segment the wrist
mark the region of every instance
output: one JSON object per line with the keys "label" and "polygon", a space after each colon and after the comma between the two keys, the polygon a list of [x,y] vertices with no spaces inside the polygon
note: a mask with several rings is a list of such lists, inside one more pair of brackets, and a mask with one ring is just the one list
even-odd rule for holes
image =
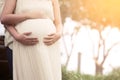
{"label": "wrist", "polygon": [[62,35],[62,30],[58,30],[56,31],[57,33]]}
{"label": "wrist", "polygon": [[23,14],[25,19],[28,20],[26,19],[30,19],[30,15],[27,13],[25,13]]}
{"label": "wrist", "polygon": [[61,31],[60,31],[55,32],[57,33],[59,39],[60,37],[61,39],[62,33]]}
{"label": "wrist", "polygon": [[17,40],[19,35],[19,34],[13,26],[7,26],[6,28],[7,30],[15,40]]}
{"label": "wrist", "polygon": [[17,33],[13,35],[14,39],[18,41],[19,39],[19,34]]}

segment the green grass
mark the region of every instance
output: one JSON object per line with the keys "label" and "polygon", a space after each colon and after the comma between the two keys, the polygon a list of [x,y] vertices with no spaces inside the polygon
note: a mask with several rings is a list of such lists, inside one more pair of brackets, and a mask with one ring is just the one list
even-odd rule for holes
{"label": "green grass", "polygon": [[63,67],[62,70],[62,80],[120,80],[120,68],[115,69],[107,75],[99,75],[93,76],[91,75],[81,74],[77,72],[73,71],[67,71],[65,67]]}

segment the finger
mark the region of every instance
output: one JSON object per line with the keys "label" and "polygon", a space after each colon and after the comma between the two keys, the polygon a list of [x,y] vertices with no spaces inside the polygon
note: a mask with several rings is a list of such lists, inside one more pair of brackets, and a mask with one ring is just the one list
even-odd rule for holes
{"label": "finger", "polygon": [[39,42],[38,40],[32,40],[27,42],[30,44],[35,44]]}
{"label": "finger", "polygon": [[38,38],[26,38],[26,40],[31,41],[38,41]]}
{"label": "finger", "polygon": [[44,44],[47,45],[51,45],[55,42],[53,41],[44,41]]}
{"label": "finger", "polygon": [[52,34],[48,34],[48,36],[52,36],[56,34],[54,33],[50,33]]}
{"label": "finger", "polygon": [[31,32],[26,32],[22,34],[24,34],[24,35],[28,36],[33,33]]}
{"label": "finger", "polygon": [[52,39],[44,39],[43,42],[45,43],[49,43],[53,41]]}
{"label": "finger", "polygon": [[48,35],[43,38],[45,39],[52,39],[56,36],[54,35],[49,35],[48,37]]}
{"label": "finger", "polygon": [[34,45],[38,43],[39,42],[27,42],[24,44],[29,46],[30,45]]}

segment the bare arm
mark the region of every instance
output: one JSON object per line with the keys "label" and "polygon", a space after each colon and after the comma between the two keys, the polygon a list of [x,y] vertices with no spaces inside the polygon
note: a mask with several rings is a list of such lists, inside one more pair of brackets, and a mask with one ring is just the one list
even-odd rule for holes
{"label": "bare arm", "polygon": [[[5,3],[1,16],[0,20],[1,18],[1,23],[3,18],[3,17],[8,14],[12,14],[15,8],[16,4],[16,0],[6,0]],[[9,25],[4,24],[4,26],[12,35],[12,31],[16,31],[15,28],[13,28],[9,29],[8,26]],[[12,27],[14,27],[13,25]],[[14,34],[13,33],[13,35],[14,35]]]}
{"label": "bare arm", "polygon": [[[33,45],[37,43],[38,43],[38,39],[36,38],[28,38],[27,35],[28,37],[31,33],[32,32],[28,32],[21,34],[18,33],[13,25],[8,25],[4,24],[4,25],[6,29],[16,40],[25,45]],[[2,17],[8,15],[8,14],[12,14],[14,11],[16,4],[16,0],[6,0],[5,6],[4,6],[2,14]]]}
{"label": "bare arm", "polygon": [[[45,16],[39,11],[32,11],[30,12],[29,12],[18,14],[11,13],[10,15],[10,13],[6,14],[5,13],[7,12],[3,12],[1,18],[1,22],[2,24],[11,25],[15,25],[25,20],[29,19],[42,18],[47,17]],[[5,8],[5,10],[6,10],[6,9]]]}
{"label": "bare arm", "polygon": [[[1,24],[4,17],[5,16],[9,14],[12,14],[13,13],[16,6],[16,0],[6,0],[5,3],[1,16]],[[12,36],[16,39],[16,37],[18,34],[16,30],[13,25],[8,25],[4,24],[4,26]],[[10,27],[10,28],[9,29],[9,27]]]}
{"label": "bare arm", "polygon": [[13,14],[16,6],[16,0],[6,0],[5,3],[2,14],[1,15],[1,19],[0,17],[1,23],[5,25],[5,24],[8,25],[13,25],[17,23],[27,19],[28,18],[24,15],[23,14],[19,15],[15,14],[17,15]]}
{"label": "bare arm", "polygon": [[23,14],[10,14],[4,15],[4,12],[3,15],[1,17],[1,22],[2,24],[11,25],[15,25],[29,18],[25,15]]}
{"label": "bare arm", "polygon": [[16,5],[16,0],[6,0],[5,5],[3,9],[5,11],[3,11],[1,16],[0,19],[2,24],[11,25],[15,25],[27,19],[41,18],[42,18],[46,17],[39,11],[33,11],[24,13],[14,14],[14,12]]}
{"label": "bare arm", "polygon": [[8,28],[7,26],[7,30],[14,38],[16,40],[22,44],[25,45],[34,45],[38,43],[38,39],[34,37],[29,37],[30,34],[31,36],[31,32],[26,32],[22,34],[19,34],[15,29],[13,26],[9,26]]}
{"label": "bare arm", "polygon": [[48,34],[50,35],[45,36],[43,42],[47,45],[49,45],[47,46],[54,44],[59,38],[60,40],[60,38],[62,34],[62,25],[61,18],[59,5],[58,0],[52,0],[54,12],[54,22],[56,29],[56,33]]}
{"label": "bare arm", "polygon": [[55,20],[54,21],[56,28],[57,32],[60,32],[61,34],[62,30],[62,26],[61,17],[59,4],[58,0],[52,0],[53,4],[54,14]]}

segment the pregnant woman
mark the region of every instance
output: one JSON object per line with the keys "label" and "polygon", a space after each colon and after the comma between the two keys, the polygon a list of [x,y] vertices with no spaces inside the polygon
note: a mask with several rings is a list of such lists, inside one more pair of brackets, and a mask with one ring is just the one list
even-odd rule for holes
{"label": "pregnant woman", "polygon": [[[9,33],[5,32],[7,33],[6,38],[6,46],[9,46],[10,50],[11,48],[13,52],[13,80],[61,80],[61,71],[60,54],[59,43],[59,39],[61,35],[62,24],[61,23],[60,11],[59,7],[58,0],[6,0],[5,4],[1,18],[1,22],[5,25],[6,29]],[[10,33],[13,38],[9,39],[7,38],[9,34]]]}

